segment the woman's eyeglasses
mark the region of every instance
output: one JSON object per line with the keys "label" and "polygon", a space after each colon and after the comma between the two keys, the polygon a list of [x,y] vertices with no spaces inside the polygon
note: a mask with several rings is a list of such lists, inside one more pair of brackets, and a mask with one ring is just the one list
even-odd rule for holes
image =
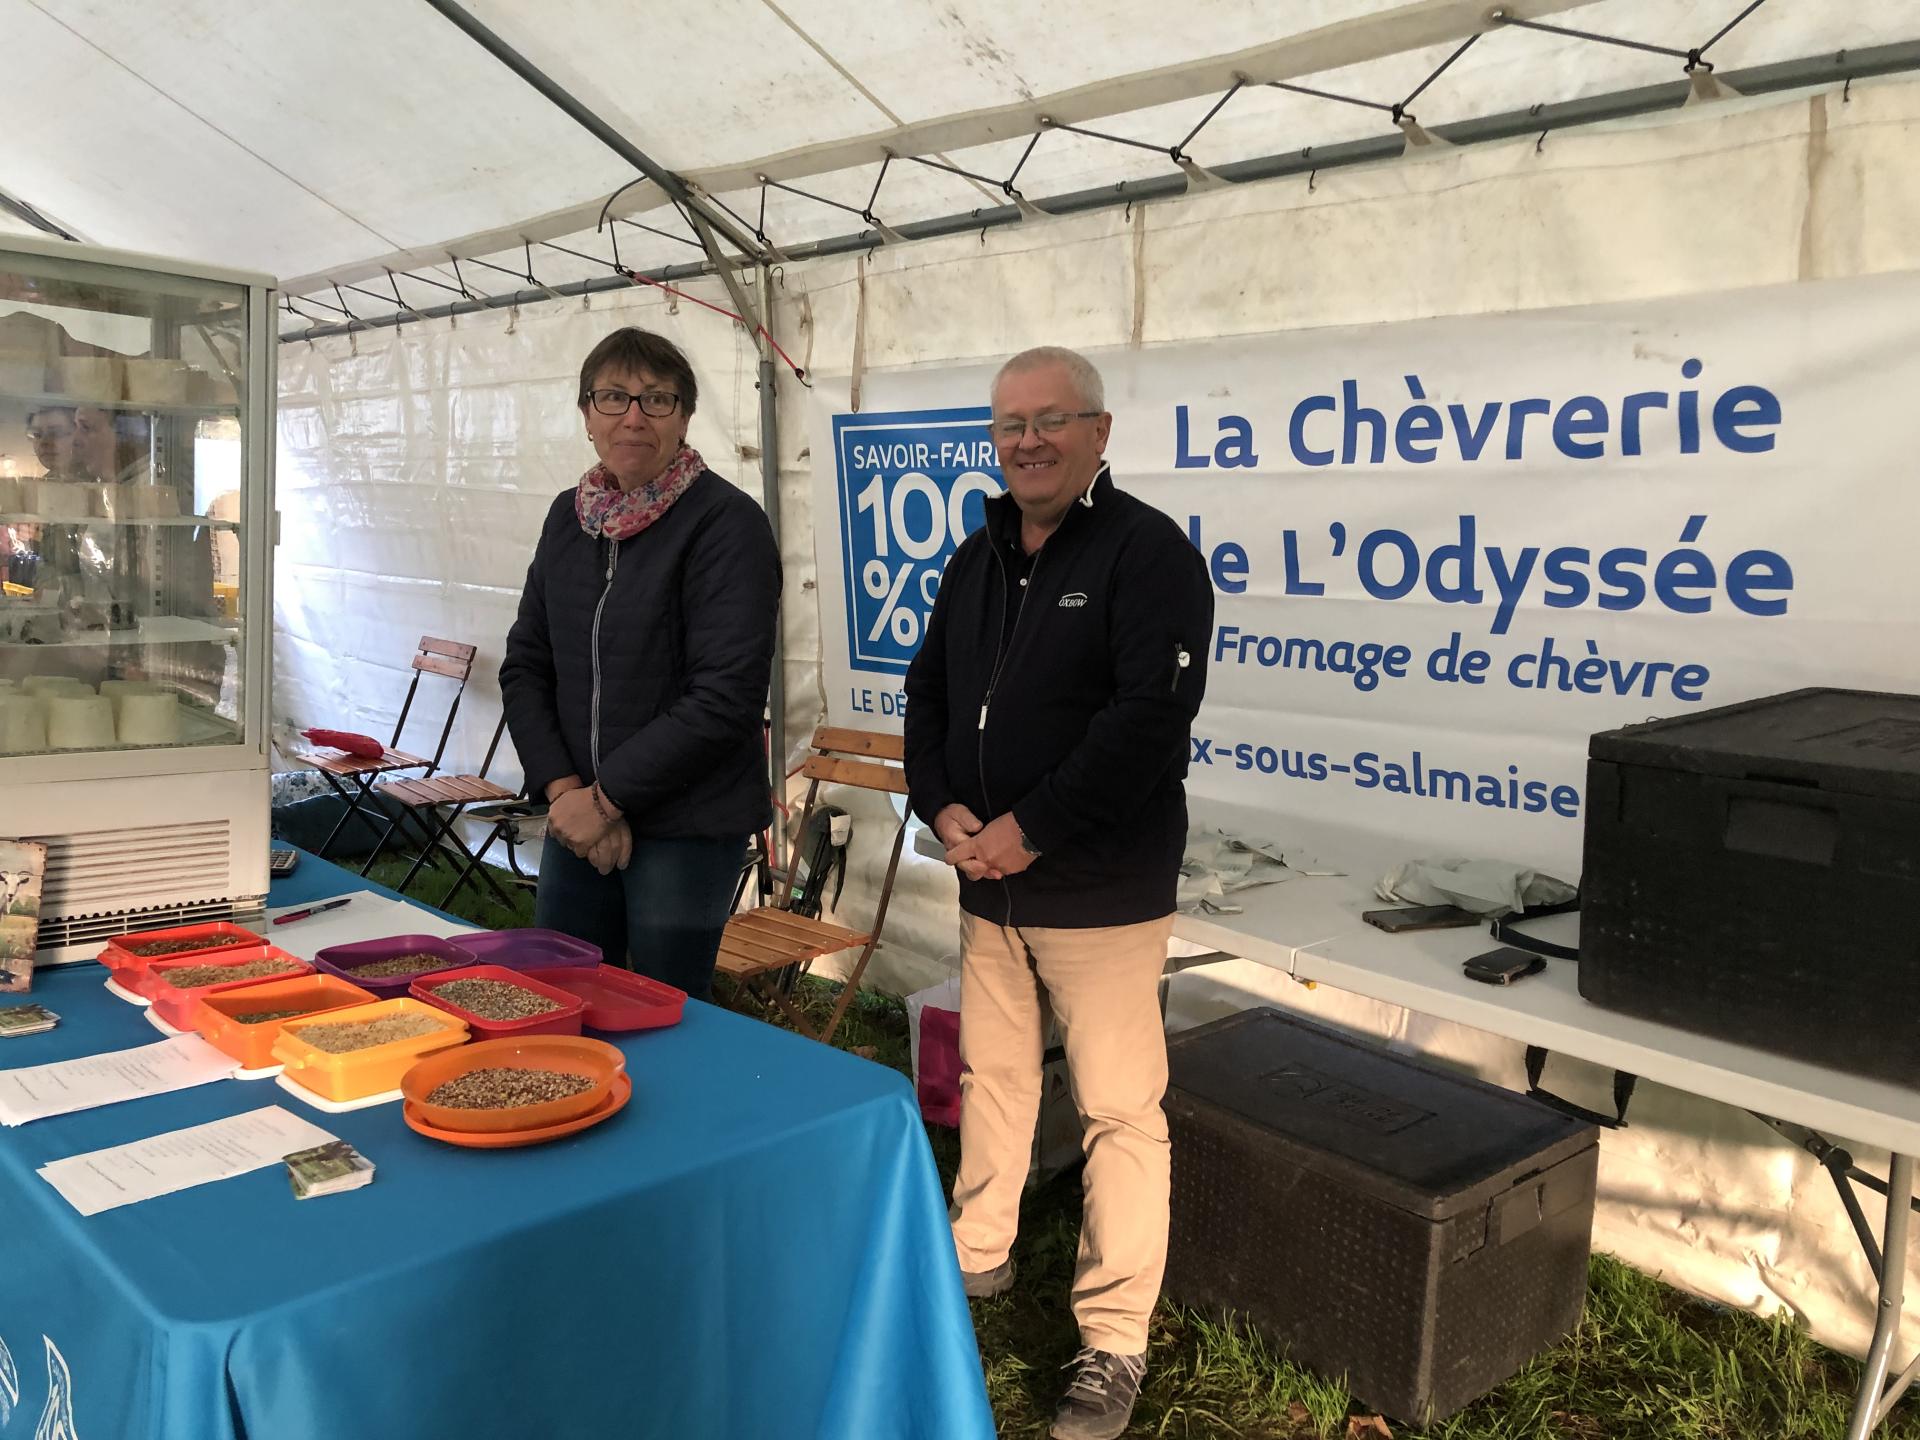
{"label": "woman's eyeglasses", "polygon": [[613,417],[624,417],[634,403],[638,403],[643,414],[655,418],[664,418],[674,414],[681,402],[681,397],[674,392],[650,391],[635,395],[616,388],[590,390],[588,396],[596,412]]}

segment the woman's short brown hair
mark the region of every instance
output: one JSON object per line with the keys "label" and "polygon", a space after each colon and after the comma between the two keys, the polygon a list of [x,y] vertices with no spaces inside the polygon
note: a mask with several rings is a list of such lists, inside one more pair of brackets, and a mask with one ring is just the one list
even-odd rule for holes
{"label": "woman's short brown hair", "polygon": [[670,382],[680,397],[682,413],[690,417],[695,411],[697,403],[697,384],[691,367],[684,354],[674,343],[662,336],[636,327],[624,327],[609,334],[590,351],[581,368],[578,404],[585,407],[594,381],[603,370],[613,368],[631,372],[645,370],[662,380]]}

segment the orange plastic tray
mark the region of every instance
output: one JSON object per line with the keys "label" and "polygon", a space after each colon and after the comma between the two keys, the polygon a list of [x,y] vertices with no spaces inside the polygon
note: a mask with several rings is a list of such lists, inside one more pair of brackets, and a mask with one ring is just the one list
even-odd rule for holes
{"label": "orange plastic tray", "polygon": [[207,994],[199,1001],[195,1027],[205,1039],[249,1069],[267,1068],[276,1063],[271,1050],[286,1021],[272,1021],[249,1024],[238,1023],[236,1016],[254,1012],[299,1008],[319,1012],[375,1003],[375,998],[365,990],[329,975],[310,974],[304,977],[266,981]]}
{"label": "orange plastic tray", "polygon": [[618,1113],[631,1100],[632,1078],[624,1073],[616,1078],[611,1095],[603,1104],[587,1114],[557,1124],[535,1129],[501,1132],[485,1132],[446,1130],[428,1124],[420,1115],[418,1107],[403,1101],[402,1112],[404,1122],[419,1134],[456,1146],[487,1149],[523,1147],[543,1143],[577,1133],[598,1124]]}
{"label": "orange plastic tray", "polygon": [[[404,1099],[434,1128],[470,1132],[527,1130],[563,1123],[593,1110],[608,1099],[614,1082],[625,1072],[623,1053],[606,1042],[575,1036],[538,1036],[483,1040],[421,1059],[405,1074],[401,1086]],[[519,1068],[552,1070],[585,1076],[594,1082],[592,1089],[562,1099],[499,1110],[481,1110],[435,1105],[425,1099],[437,1087],[472,1071],[487,1068]]]}
{"label": "orange plastic tray", "polygon": [[[177,1030],[193,1030],[197,1024],[199,1000],[210,994],[292,979],[313,974],[313,966],[297,957],[270,945],[257,950],[233,947],[233,954],[215,951],[204,954],[154,960],[147,969],[146,984],[154,1013]],[[298,967],[275,975],[214,982],[200,987],[179,988],[168,977],[182,970],[217,965],[227,969],[270,958]]]}
{"label": "orange plastic tray", "polygon": [[[284,1078],[329,1100],[343,1103],[399,1088],[404,1074],[425,1054],[465,1043],[469,1033],[465,1023],[447,1012],[404,997],[328,1012],[323,1015],[290,1019],[282,1025],[271,1051],[272,1059],[284,1064]],[[431,1033],[337,1055],[318,1049],[300,1039],[300,1031],[311,1024],[367,1021],[400,1014],[422,1015],[442,1027]]]}

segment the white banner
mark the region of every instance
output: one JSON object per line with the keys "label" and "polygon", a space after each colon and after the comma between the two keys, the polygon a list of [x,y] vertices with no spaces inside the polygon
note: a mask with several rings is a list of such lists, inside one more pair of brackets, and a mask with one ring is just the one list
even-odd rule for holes
{"label": "white banner", "polygon": [[[1905,274],[1613,306],[1314,332],[1095,355],[1106,380],[1115,481],[1172,515],[1206,557],[1217,593],[1207,698],[1193,737],[1190,793],[1310,826],[1331,823],[1394,836],[1411,852],[1496,856],[1578,875],[1587,736],[1602,729],[1810,685],[1920,690],[1920,491],[1905,423],[1920,407],[1920,276]],[[901,684],[947,559],[1001,482],[987,428],[991,366],[867,374],[856,414],[845,382],[819,381],[813,457],[828,713],[833,722],[894,730],[901,722]]]}

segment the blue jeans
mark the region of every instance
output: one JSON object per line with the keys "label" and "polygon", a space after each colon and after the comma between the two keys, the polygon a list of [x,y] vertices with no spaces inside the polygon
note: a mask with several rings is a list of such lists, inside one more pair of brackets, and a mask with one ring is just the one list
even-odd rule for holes
{"label": "blue jeans", "polygon": [[590,942],[601,947],[606,961],[673,985],[697,999],[708,999],[717,952],[746,854],[747,838],[635,838],[628,868],[603,876],[589,863],[550,838],[543,847],[534,923]]}

